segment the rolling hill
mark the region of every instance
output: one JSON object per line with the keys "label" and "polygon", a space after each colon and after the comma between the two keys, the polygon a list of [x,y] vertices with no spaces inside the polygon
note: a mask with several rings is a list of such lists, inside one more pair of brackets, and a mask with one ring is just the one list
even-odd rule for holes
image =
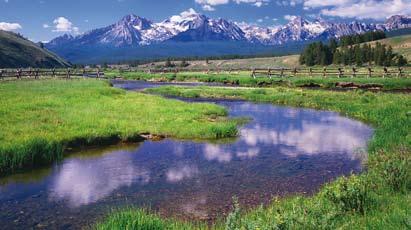
{"label": "rolling hill", "polygon": [[370,44],[375,44],[376,42],[380,42],[380,43],[392,46],[394,52],[397,53],[401,54],[405,57],[406,57],[409,62],[411,62],[411,35],[402,35],[404,36],[400,36],[392,37],[381,40],[370,42]]}
{"label": "rolling hill", "polygon": [[41,67],[45,68],[56,67],[64,67],[69,66],[69,63],[64,60],[53,53],[45,49],[15,33],[0,30],[0,68],[8,68],[31,67]]}

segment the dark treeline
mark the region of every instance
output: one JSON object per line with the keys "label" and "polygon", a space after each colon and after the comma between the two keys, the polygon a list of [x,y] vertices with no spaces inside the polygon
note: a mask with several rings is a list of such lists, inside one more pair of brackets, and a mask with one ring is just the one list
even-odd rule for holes
{"label": "dark treeline", "polygon": [[361,44],[359,43],[382,39],[386,35],[382,32],[369,32],[365,34],[346,36],[342,37],[339,43],[335,39],[331,39],[328,45],[321,42],[312,43],[306,47],[300,57],[300,63],[308,66],[321,65],[323,66],[332,64],[341,65],[355,65],[359,66],[366,65],[393,66],[403,66],[407,64],[406,58],[399,54],[394,53],[391,46],[384,45],[378,42],[372,46],[369,44]]}
{"label": "dark treeline", "polygon": [[362,43],[367,42],[379,40],[387,38],[385,32],[381,31],[371,31],[363,34],[359,34],[343,36],[340,39],[340,45],[344,47],[344,46],[348,46]]}

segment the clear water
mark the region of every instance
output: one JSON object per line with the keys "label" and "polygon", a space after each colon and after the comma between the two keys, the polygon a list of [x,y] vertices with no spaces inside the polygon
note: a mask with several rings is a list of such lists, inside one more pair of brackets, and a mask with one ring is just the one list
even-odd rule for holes
{"label": "clear water", "polygon": [[[229,213],[232,196],[237,196],[244,207],[251,207],[261,204],[266,204],[274,197],[297,193],[302,194],[309,194],[318,190],[321,185],[339,176],[362,171],[361,156],[372,133],[372,129],[360,122],[349,119],[332,112],[284,107],[240,101],[213,101],[228,108],[231,117],[246,116],[252,118],[249,123],[240,128],[240,136],[234,139],[222,140],[214,143],[186,141],[167,139],[158,142],[148,141],[132,145],[119,145],[81,151],[70,155],[61,162],[50,167],[10,176],[0,179],[0,222],[3,229],[51,228],[60,229],[77,229],[91,224],[112,209],[127,206],[145,207],[157,212],[166,217],[175,217],[180,219],[212,221]],[[130,89],[140,89],[157,85],[143,83],[125,82],[114,85]]]}

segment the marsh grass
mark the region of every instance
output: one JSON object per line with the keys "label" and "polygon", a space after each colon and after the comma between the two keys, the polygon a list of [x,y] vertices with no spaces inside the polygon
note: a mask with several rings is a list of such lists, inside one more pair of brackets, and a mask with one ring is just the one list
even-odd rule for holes
{"label": "marsh grass", "polygon": [[172,219],[164,219],[160,217],[156,214],[152,214],[148,211],[143,209],[138,209],[128,208],[124,210],[111,211],[113,212],[109,215],[107,219],[102,222],[97,223],[96,225],[91,227],[91,229],[100,230],[112,230],[116,229],[129,230],[133,229],[144,230],[177,230],[208,229],[208,225],[199,223],[197,224],[191,223],[187,223],[176,221]]}
{"label": "marsh grass", "polygon": [[185,138],[212,139],[235,136],[237,131],[236,121],[225,118],[227,111],[222,107],[210,104],[202,103],[191,104],[175,100],[112,88],[106,81],[90,80],[46,80],[42,81],[23,81],[5,82],[0,84],[1,105],[0,110],[0,175],[14,171],[48,164],[62,158],[65,149],[78,146],[104,144],[122,141],[134,141],[139,139],[141,133],[157,134],[179,138]]}

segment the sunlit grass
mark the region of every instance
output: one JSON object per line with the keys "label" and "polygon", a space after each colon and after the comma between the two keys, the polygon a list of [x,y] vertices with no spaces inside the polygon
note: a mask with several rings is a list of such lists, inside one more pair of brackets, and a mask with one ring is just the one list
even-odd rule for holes
{"label": "sunlit grass", "polygon": [[161,97],[126,91],[110,87],[107,82],[95,80],[49,80],[45,81],[15,81],[0,84],[1,105],[0,110],[0,174],[49,163],[61,158],[65,147],[94,144],[124,140],[134,140],[142,133],[158,134],[180,138],[215,138],[236,135],[236,122],[225,119],[227,112],[223,107],[209,104],[190,104],[175,100],[165,99]]}
{"label": "sunlit grass", "polygon": [[[207,74],[200,72],[183,72],[175,74],[174,73],[160,74],[150,74],[142,72],[128,72],[108,71],[105,75],[110,77],[119,76],[125,79],[136,80],[151,80],[174,81],[178,81],[182,82],[193,81],[209,83],[218,83],[251,87],[261,86],[268,87],[278,86],[297,87],[303,87],[313,85],[318,85],[318,87],[329,89],[330,88],[335,88],[337,82],[352,82],[360,84],[378,84],[382,86],[384,90],[401,89],[411,88],[411,78],[398,78],[394,76],[388,78],[376,77],[369,78],[363,77],[358,77],[352,78],[349,76],[341,78],[337,78],[336,76],[325,78],[321,76],[305,77],[301,76],[295,77],[288,77],[284,78],[274,77],[270,79],[266,76],[261,76],[255,79],[250,76],[250,72],[239,72],[238,74],[232,73]],[[321,72],[322,68],[318,70]]]}

